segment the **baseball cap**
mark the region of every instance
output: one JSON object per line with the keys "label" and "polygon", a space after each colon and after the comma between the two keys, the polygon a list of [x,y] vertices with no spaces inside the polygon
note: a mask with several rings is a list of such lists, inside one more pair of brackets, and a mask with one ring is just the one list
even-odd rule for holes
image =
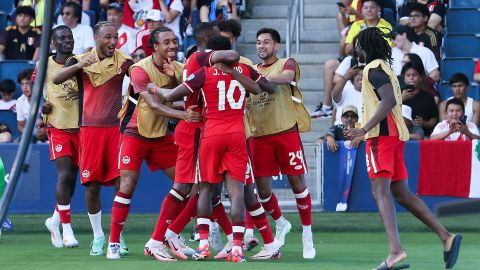
{"label": "baseball cap", "polygon": [[123,5],[118,3],[112,3],[108,6],[107,10],[111,9],[115,9],[116,11],[124,13],[123,12]]}
{"label": "baseball cap", "polygon": [[398,34],[402,34],[406,33],[407,39],[412,42],[416,42],[417,40],[417,35],[413,29],[411,27],[399,24],[396,24],[398,25],[394,26],[391,32],[391,37],[393,38]]}
{"label": "baseball cap", "polygon": [[350,112],[352,112],[357,115],[358,118],[358,112],[357,108],[353,105],[348,105],[344,107],[343,106],[342,113],[342,117],[345,113]]}
{"label": "baseball cap", "polygon": [[407,119],[411,121],[413,121],[412,118],[412,109],[411,107],[406,105],[402,105],[402,116]]}
{"label": "baseball cap", "polygon": [[154,9],[150,10],[149,10],[146,16],[147,21],[148,20],[157,21],[161,21],[161,14],[160,10]]}

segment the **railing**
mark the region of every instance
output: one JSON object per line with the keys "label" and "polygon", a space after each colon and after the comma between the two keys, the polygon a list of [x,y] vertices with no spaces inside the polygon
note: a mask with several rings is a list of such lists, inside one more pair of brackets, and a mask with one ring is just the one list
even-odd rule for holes
{"label": "railing", "polygon": [[304,0],[291,0],[289,6],[287,13],[286,34],[286,58],[290,57],[291,53],[291,44],[293,40],[294,29],[295,27],[295,52],[298,53],[300,52],[300,29],[304,30]]}

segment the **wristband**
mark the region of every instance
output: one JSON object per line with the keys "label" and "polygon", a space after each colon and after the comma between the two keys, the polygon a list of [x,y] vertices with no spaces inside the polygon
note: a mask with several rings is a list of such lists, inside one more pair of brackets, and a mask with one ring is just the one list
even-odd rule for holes
{"label": "wristband", "polygon": [[363,127],[361,128],[365,135],[366,133],[367,135],[367,132]]}

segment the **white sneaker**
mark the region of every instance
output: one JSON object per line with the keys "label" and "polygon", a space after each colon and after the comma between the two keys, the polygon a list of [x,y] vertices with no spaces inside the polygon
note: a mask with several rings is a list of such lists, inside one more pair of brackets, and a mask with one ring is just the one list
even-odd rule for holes
{"label": "white sneaker", "polygon": [[226,244],[221,251],[216,254],[216,256],[214,256],[214,259],[225,259],[229,257],[232,250],[232,248],[233,244],[231,242],[227,242]]}
{"label": "white sneaker", "polygon": [[185,260],[188,258],[182,251],[180,245],[181,247],[181,244],[179,240],[179,236],[175,236],[171,237],[165,237],[164,243],[165,241],[167,245],[167,246],[174,255],[179,258]]}
{"label": "white sneaker", "polygon": [[306,259],[311,259],[315,258],[316,254],[316,252],[313,241],[312,235],[308,236],[302,236],[303,250],[303,258]]}
{"label": "white sneaker", "polygon": [[93,256],[101,256],[105,254],[104,249],[105,243],[106,241],[104,236],[100,237],[95,237],[93,241],[91,243],[91,248],[90,255]]}
{"label": "white sneaker", "polygon": [[276,225],[276,230],[275,239],[277,243],[278,243],[280,247],[283,247],[285,243],[285,238],[292,228],[292,227],[291,223],[287,220],[284,221],[286,222],[282,225]]}
{"label": "white sneaker", "polygon": [[63,246],[63,242],[59,227],[60,226],[54,226],[51,221],[51,219],[50,217],[46,219],[45,224],[46,228],[49,230],[51,237],[51,241],[52,245],[56,248],[62,248]]}
{"label": "white sneaker", "polygon": [[259,245],[259,240],[251,235],[245,235],[244,239],[245,247],[246,245],[246,250],[249,251],[253,249],[254,248]]}
{"label": "white sneaker", "polygon": [[336,211],[339,212],[345,212],[347,209],[347,204],[345,203],[338,203],[336,206]]}
{"label": "white sneaker", "polygon": [[63,245],[68,248],[74,248],[79,246],[79,242],[78,241],[72,233],[72,235],[68,234],[70,235],[63,235]]}
{"label": "white sneaker", "polygon": [[120,259],[120,244],[118,243],[112,243],[110,242],[108,246],[106,258],[107,256],[107,259],[114,259],[112,260]]}
{"label": "white sneaker", "polygon": [[280,259],[281,255],[280,250],[277,248],[269,248],[265,246],[263,246],[261,250],[256,254],[250,257],[251,259],[260,260],[279,259]]}
{"label": "white sneaker", "polygon": [[126,244],[122,233],[120,236],[120,254],[121,256],[125,256],[128,255],[129,251],[129,250]]}
{"label": "white sneaker", "polygon": [[185,238],[181,235],[180,236],[179,234],[178,239],[180,243],[180,249],[182,252],[184,254],[189,257],[191,257],[195,252],[195,250],[187,245]]}
{"label": "white sneaker", "polygon": [[222,240],[219,226],[217,222],[212,222],[210,228],[209,235],[209,239],[210,247],[212,248],[217,252],[221,251],[224,246]]}
{"label": "white sneaker", "polygon": [[156,244],[152,244],[151,241],[148,241],[145,246],[144,249],[144,254],[147,256],[151,256],[160,261],[177,261],[166,251],[165,246],[163,243]]}

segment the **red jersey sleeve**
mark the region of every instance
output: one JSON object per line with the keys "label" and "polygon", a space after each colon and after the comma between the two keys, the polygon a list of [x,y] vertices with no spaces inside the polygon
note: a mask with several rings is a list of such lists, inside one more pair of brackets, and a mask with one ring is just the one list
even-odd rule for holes
{"label": "red jersey sleeve", "polygon": [[189,76],[183,84],[192,92],[199,89],[204,85],[206,76],[206,68],[204,67]]}
{"label": "red jersey sleeve", "polygon": [[283,68],[284,72],[286,70],[288,70],[296,72],[296,69],[297,63],[293,58],[289,58],[285,63]]}
{"label": "red jersey sleeve", "polygon": [[262,78],[261,74],[258,73],[254,68],[249,65],[243,65],[247,67],[247,71],[248,70],[250,74],[250,78],[256,82],[257,82]]}
{"label": "red jersey sleeve", "polygon": [[35,80],[37,71],[37,67],[35,65],[35,68],[31,76],[30,82],[31,80],[32,84]]}
{"label": "red jersey sleeve", "polygon": [[211,58],[214,53],[214,51],[211,51],[207,52],[200,52],[196,55],[196,59],[200,67],[208,66],[212,66],[214,64],[211,62]]}
{"label": "red jersey sleeve", "polygon": [[131,71],[131,82],[133,86],[134,90],[134,93],[139,93],[143,92],[147,90],[147,85],[149,84],[150,80],[150,79],[147,73],[140,67],[133,67]]}
{"label": "red jersey sleeve", "polygon": [[474,73],[480,73],[480,60],[478,60],[475,67]]}

